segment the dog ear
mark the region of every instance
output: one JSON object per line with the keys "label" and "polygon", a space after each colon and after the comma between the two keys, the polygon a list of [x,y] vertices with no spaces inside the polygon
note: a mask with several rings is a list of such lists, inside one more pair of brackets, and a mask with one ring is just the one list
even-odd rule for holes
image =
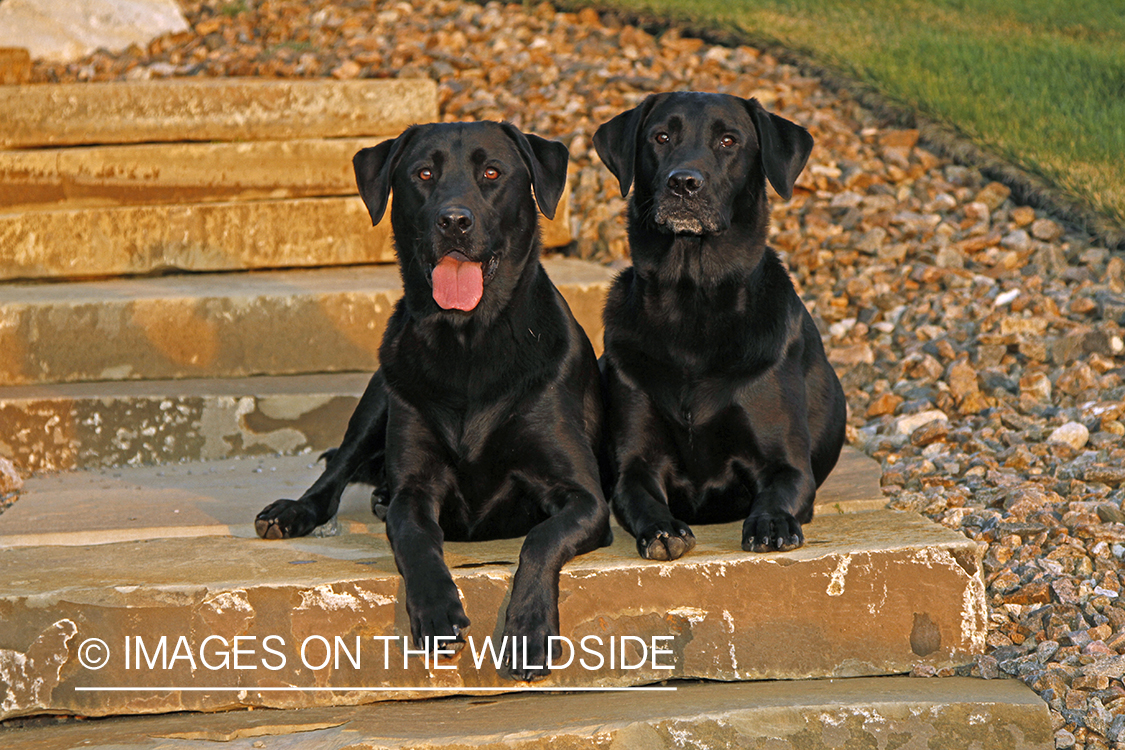
{"label": "dog ear", "polygon": [[391,187],[391,177],[406,143],[412,134],[413,128],[409,129],[395,139],[384,141],[373,147],[365,148],[356,153],[353,159],[353,166],[360,195],[369,212],[373,225],[378,224],[386,209]]}
{"label": "dog ear", "polygon": [[656,99],[656,95],[650,95],[639,105],[633,109],[621,113],[599,127],[593,137],[593,143],[601,160],[619,181],[622,195],[627,196],[633,181],[637,152],[638,136]]}
{"label": "dog ear", "polygon": [[756,99],[748,99],[747,106],[756,126],[759,140],[760,156],[765,173],[770,182],[781,197],[787,200],[791,198],[795,181],[805,165],[813,146],[813,139],[806,129],[786,119],[766,111]]}
{"label": "dog ear", "polygon": [[531,134],[525,134],[513,125],[505,122],[500,124],[508,135],[516,144],[531,174],[535,198],[541,212],[549,219],[553,219],[566,183],[569,152],[566,146],[560,142],[548,140]]}

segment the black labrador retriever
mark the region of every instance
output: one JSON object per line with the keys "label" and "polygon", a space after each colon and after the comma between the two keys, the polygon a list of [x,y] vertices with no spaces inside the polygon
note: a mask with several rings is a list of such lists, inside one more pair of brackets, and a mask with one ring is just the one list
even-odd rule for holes
{"label": "black labrador retriever", "polygon": [[360,151],[353,159],[359,190],[375,224],[382,218],[392,189],[391,223],[405,293],[390,319],[380,350],[381,369],[372,378],[323,474],[298,501],[280,500],[266,507],[256,518],[257,533],[266,538],[301,536],[335,516],[344,485],[357,480],[378,485],[373,503],[384,519],[397,566],[403,577],[412,637],[419,647],[435,649],[434,637],[456,637],[458,649],[469,623],[442,552],[443,540],[466,541],[525,536],[503,630],[512,646],[506,653],[509,675],[525,680],[543,677],[548,636],[559,635],[558,586],[560,569],[570,558],[610,543],[609,508],[602,491],[597,457],[604,418],[599,372],[592,345],[541,266],[536,206],[551,218],[565,185],[568,152],[564,145],[522,133],[511,124],[482,122],[415,125],[397,138]]}
{"label": "black labrador retriever", "polygon": [[758,102],[720,94],[679,92],[653,95],[601,126],[592,139],[600,157],[619,181],[624,196],[635,182],[628,210],[628,232],[633,264],[614,281],[605,310],[605,353],[602,364],[608,393],[608,435],[614,471],[612,504],[619,521],[635,538],[642,558],[676,560],[696,544],[689,523],[744,521],[741,544],[746,551],[790,550],[803,544],[802,524],[812,519],[815,492],[838,460],[845,434],[846,406],[842,388],[825,355],[818,331],[777,254],[766,245],[769,216],[766,179],[787,199],[813,145],[807,130],[764,110]]}

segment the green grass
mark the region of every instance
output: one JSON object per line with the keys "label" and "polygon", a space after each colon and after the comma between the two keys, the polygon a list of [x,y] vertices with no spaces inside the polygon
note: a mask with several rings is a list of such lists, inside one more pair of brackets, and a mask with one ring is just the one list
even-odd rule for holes
{"label": "green grass", "polygon": [[733,31],[752,39],[773,41],[871,85],[890,99],[954,127],[990,152],[1055,185],[1125,229],[1125,2],[1113,0],[607,0],[588,4],[690,22],[697,26]]}

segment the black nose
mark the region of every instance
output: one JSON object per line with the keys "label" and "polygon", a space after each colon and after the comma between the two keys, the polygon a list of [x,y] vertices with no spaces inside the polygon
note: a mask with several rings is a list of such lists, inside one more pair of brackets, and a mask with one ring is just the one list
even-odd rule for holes
{"label": "black nose", "polygon": [[704,183],[704,176],[699,172],[694,170],[684,169],[678,169],[671,172],[668,178],[668,186],[673,193],[681,197],[690,197],[699,191],[702,187]]}
{"label": "black nose", "polygon": [[465,234],[473,227],[474,219],[472,212],[464,207],[454,206],[445,208],[439,215],[437,223],[442,233],[448,236],[453,236]]}

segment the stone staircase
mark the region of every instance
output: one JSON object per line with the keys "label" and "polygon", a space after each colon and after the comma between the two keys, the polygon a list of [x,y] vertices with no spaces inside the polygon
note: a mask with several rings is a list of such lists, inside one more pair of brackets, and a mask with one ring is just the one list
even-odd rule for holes
{"label": "stone staircase", "polygon": [[[988,623],[978,548],[968,539],[918,516],[883,510],[877,464],[849,448],[821,492],[804,548],[785,553],[751,556],[739,550],[739,524],[697,527],[697,549],[672,565],[640,560],[628,535],[565,566],[560,585],[561,632],[577,650],[573,661],[532,686],[505,681],[486,650],[498,642],[520,540],[447,545],[446,555],[473,623],[470,648],[436,664],[405,653],[409,629],[389,545],[362,487],[352,487],[323,536],[264,543],[253,535],[253,514],[276,497],[297,497],[319,472],[314,453],[336,444],[376,361],[376,349],[399,287],[386,225],[373,229],[354,191],[349,160],[356,149],[438,116],[433,83],[222,81],[0,88],[0,177],[0,453],[31,473],[18,502],[0,515],[0,716],[0,747],[229,748],[700,747],[1051,747],[1046,704],[1017,681],[903,678],[917,665],[948,672],[982,652]],[[600,351],[600,311],[610,273],[597,265],[556,258],[546,267]],[[559,218],[543,226],[547,246],[565,245],[571,234],[564,195]],[[57,723],[42,714],[105,718]]]}

